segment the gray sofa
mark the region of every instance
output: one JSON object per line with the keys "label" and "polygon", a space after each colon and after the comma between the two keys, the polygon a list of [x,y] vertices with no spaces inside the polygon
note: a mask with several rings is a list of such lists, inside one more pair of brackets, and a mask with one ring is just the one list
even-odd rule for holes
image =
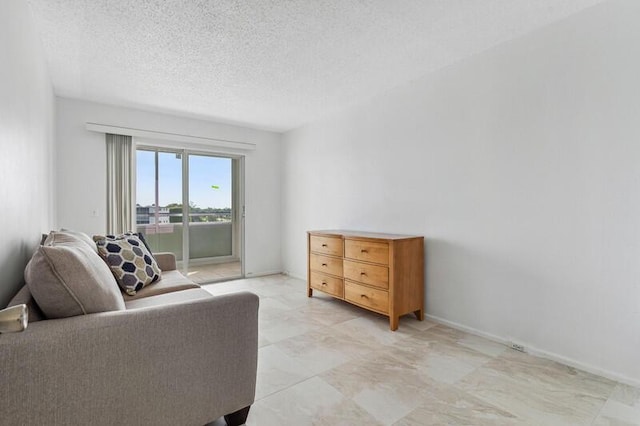
{"label": "gray sofa", "polygon": [[255,394],[257,356],[258,298],[253,293],[244,292],[214,297],[176,271],[175,256],[158,252],[155,257],[162,272],[162,279],[144,288],[133,297],[122,293],[126,310],[94,313],[57,319],[46,319],[25,285],[8,306],[24,303],[28,305],[30,320],[27,329],[23,332],[0,335],[0,423],[10,425],[203,425],[224,416],[229,425],[239,425],[244,423]]}

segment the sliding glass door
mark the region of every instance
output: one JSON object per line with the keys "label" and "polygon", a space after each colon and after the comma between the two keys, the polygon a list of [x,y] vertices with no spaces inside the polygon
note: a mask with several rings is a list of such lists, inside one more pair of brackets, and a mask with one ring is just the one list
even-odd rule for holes
{"label": "sliding glass door", "polygon": [[144,234],[153,251],[170,251],[175,253],[182,270],[195,281],[202,283],[242,277],[241,250],[241,217],[239,213],[240,199],[240,159],[186,151],[171,151],[152,148],[139,148],[137,152],[137,182],[136,207],[138,231]]}
{"label": "sliding glass door", "polygon": [[234,181],[233,177],[234,159],[200,154],[188,154],[188,190],[189,200],[188,204],[189,242],[189,269],[192,276],[204,281],[215,281],[230,276],[234,277],[241,276],[241,266],[234,236],[237,223],[235,216],[237,205],[234,201]]}

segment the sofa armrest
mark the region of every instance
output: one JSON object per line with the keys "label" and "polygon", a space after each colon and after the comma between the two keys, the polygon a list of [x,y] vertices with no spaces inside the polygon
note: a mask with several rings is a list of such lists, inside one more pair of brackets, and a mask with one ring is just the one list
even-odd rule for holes
{"label": "sofa armrest", "polygon": [[154,253],[153,256],[158,264],[158,266],[162,272],[163,271],[176,270],[176,258],[174,253],[168,252],[161,252],[159,253]]}
{"label": "sofa armrest", "polygon": [[23,333],[0,334],[0,361],[2,376],[0,391],[0,411],[3,423],[12,424],[203,424],[252,404],[254,400],[257,358],[258,298],[253,293],[242,292],[167,305],[113,312],[107,312],[32,323]]}

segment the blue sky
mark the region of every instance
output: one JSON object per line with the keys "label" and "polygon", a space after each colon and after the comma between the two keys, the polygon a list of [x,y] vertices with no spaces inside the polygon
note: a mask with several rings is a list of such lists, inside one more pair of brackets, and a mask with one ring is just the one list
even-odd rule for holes
{"label": "blue sky", "polygon": [[[189,155],[189,179],[190,201],[202,208],[210,207],[215,208],[231,207],[231,159],[196,155]],[[165,206],[171,203],[181,203],[182,199],[182,160],[173,153],[160,152],[158,156],[159,178],[159,206]],[[145,206],[155,204],[155,167],[154,152],[137,150],[137,186],[136,203]],[[220,189],[213,189],[211,185],[216,185]]]}

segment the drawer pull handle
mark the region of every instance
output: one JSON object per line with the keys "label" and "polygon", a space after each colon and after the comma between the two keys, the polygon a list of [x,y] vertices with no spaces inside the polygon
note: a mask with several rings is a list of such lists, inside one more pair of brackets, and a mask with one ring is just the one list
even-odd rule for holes
{"label": "drawer pull handle", "polygon": [[369,299],[368,298],[368,296],[367,296],[363,294],[362,293],[361,298]]}
{"label": "drawer pull handle", "polygon": [[325,267],[328,265],[326,263],[322,263],[322,265],[321,266]]}
{"label": "drawer pull handle", "polygon": [[366,273],[365,272],[361,272],[360,275],[362,276],[366,276]]}
{"label": "drawer pull handle", "polygon": [[326,286],[327,284],[327,283],[323,281],[321,284],[322,286]]}
{"label": "drawer pull handle", "polygon": [[365,249],[361,249],[361,253],[367,253],[369,252]]}
{"label": "drawer pull handle", "polygon": [[327,247],[327,244],[322,244],[322,247]]}

